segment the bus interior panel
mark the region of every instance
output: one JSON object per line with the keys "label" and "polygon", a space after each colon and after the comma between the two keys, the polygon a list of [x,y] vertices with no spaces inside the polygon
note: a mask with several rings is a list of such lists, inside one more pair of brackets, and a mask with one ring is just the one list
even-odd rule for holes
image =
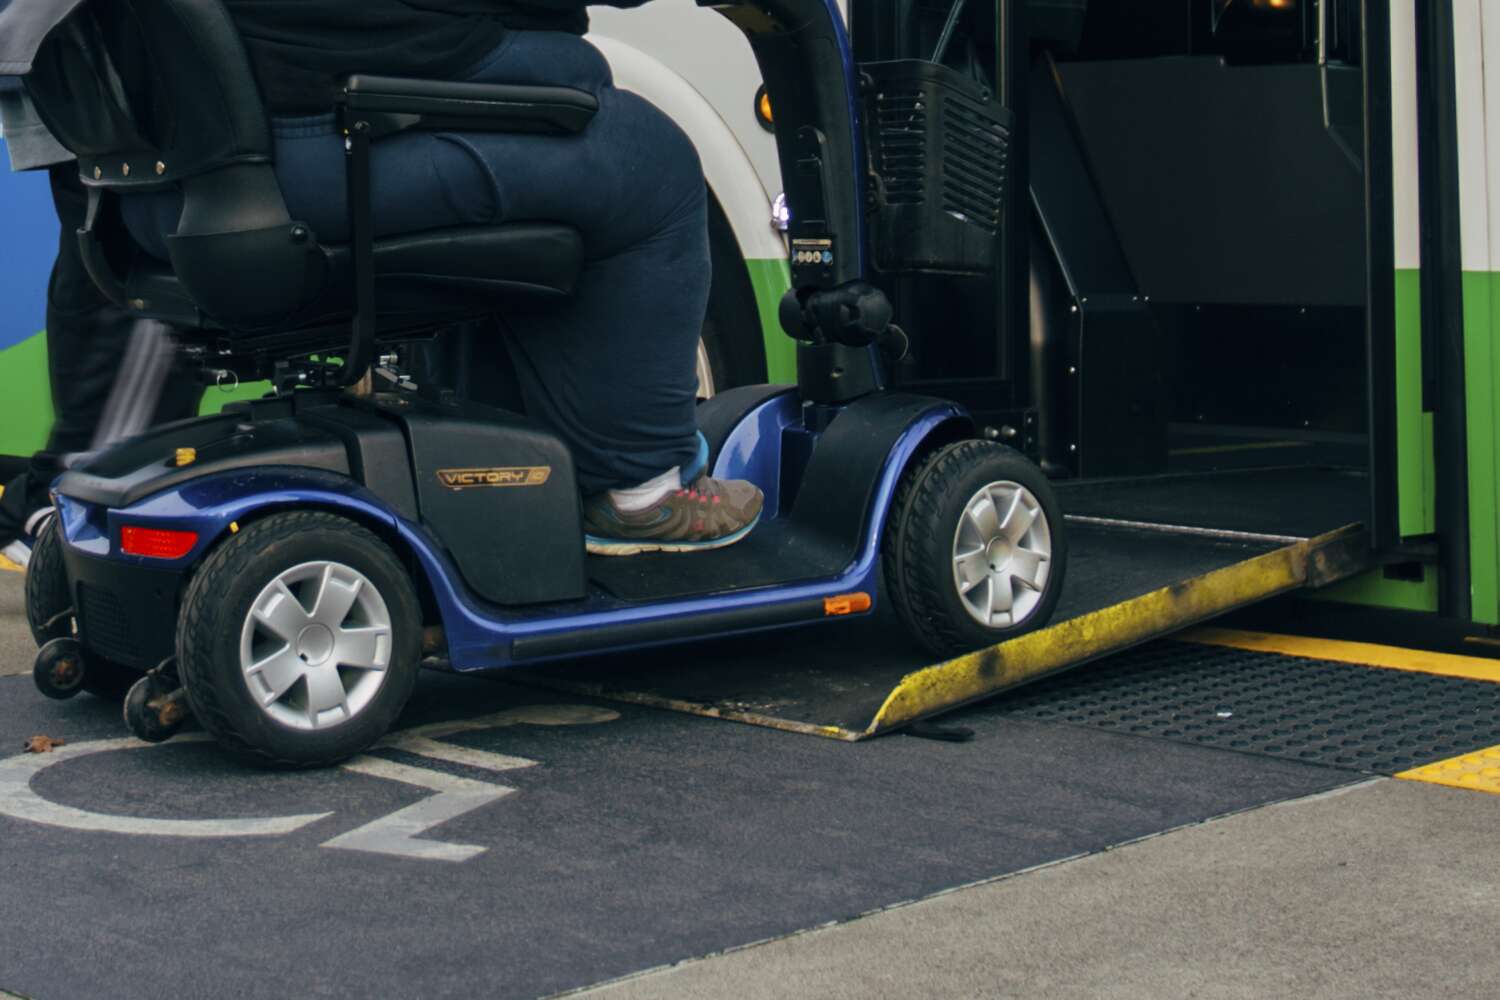
{"label": "bus interior panel", "polygon": [[[1012,437],[1018,410],[1035,414],[1022,439],[1062,480],[1293,466],[1361,471],[1368,465],[1366,181],[1364,176],[1360,4],[1353,0],[1174,0],[1032,0],[1014,5],[1023,20],[1030,65],[1009,80],[1024,134],[1029,198],[1005,223],[1008,239],[1021,228],[1029,273],[1023,324],[1006,322],[1005,275],[882,274],[903,321],[923,330],[924,317],[942,316],[942,330],[914,338],[916,348],[897,373],[898,381],[956,397]],[[999,2],[922,0],[856,3],[853,34],[862,59],[940,59],[986,91],[1000,96],[1007,83]]]}

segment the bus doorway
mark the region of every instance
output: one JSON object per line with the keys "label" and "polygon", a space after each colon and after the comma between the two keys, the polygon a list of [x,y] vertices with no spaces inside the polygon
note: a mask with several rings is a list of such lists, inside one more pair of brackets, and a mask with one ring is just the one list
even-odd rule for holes
{"label": "bus doorway", "polygon": [[886,293],[911,346],[887,371],[895,385],[963,403],[986,434],[1040,459],[1055,484],[1068,526],[1068,574],[1053,622],[1036,632],[938,664],[898,642],[801,650],[781,668],[760,654],[715,664],[713,677],[630,671],[629,692],[599,667],[578,671],[573,689],[845,739],[864,739],[1281,594],[1343,581],[1389,557],[1372,532],[1391,473],[1371,461],[1390,440],[1370,419],[1389,380],[1370,376],[1372,362],[1394,351],[1390,255],[1390,164],[1365,162],[1364,102],[1382,83],[1368,68],[1357,3],[1340,0],[1164,0],[1150,5],[1098,0],[850,0],[850,33],[862,83],[873,279]]}
{"label": "bus doorway", "polygon": [[992,269],[963,274],[894,268],[885,279],[902,321],[921,330],[899,372],[906,384],[957,398],[992,421],[995,435],[1032,450],[1062,486],[1079,521],[1272,536],[1372,523],[1383,493],[1371,487],[1370,364],[1374,331],[1389,342],[1388,315],[1371,318],[1372,293],[1387,292],[1392,270],[1372,260],[1370,171],[1364,161],[1364,43],[1359,0],[1168,0],[1144,6],[1119,0],[906,2],[854,4],[852,30],[863,59],[934,59],[1016,115],[1004,216]]}
{"label": "bus doorway", "polygon": [[[1037,264],[1062,269],[1107,227],[1131,281],[1154,322],[1161,401],[1156,420],[1165,450],[1144,459],[1167,471],[1321,465],[1361,471],[1368,465],[1367,360],[1369,272],[1359,5],[1348,0],[1218,0],[1140,5],[1094,0],[1071,43],[1041,48],[1031,74],[1035,131],[1055,140],[1032,142],[1033,191],[1054,259]],[[1083,231],[1069,231],[1075,205],[1097,198],[1104,214]],[[1073,190],[1058,182],[1076,156],[1086,166],[1091,185],[1072,175]],[[1066,464],[1070,441],[1052,440],[1052,460]],[[1089,451],[1084,444],[1074,472],[1089,474]],[[1085,386],[1083,409],[1110,408],[1106,399],[1091,400]],[[1072,436],[1081,436],[1092,423],[1085,412]],[[1053,299],[1051,313],[1072,305]]]}

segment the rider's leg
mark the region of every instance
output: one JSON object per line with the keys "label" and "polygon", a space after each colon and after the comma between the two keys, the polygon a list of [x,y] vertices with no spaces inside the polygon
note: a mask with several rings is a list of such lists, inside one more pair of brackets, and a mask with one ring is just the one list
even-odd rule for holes
{"label": "rider's leg", "polygon": [[[748,484],[670,481],[669,470],[690,468],[697,456],[696,357],[711,279],[707,234],[707,196],[697,152],[678,126],[647,102],[612,86],[604,57],[577,36],[519,31],[469,75],[483,82],[572,85],[596,92],[601,108],[589,127],[579,135],[551,136],[483,133],[398,135],[377,144],[373,161],[374,216],[381,233],[524,220],[559,221],[578,227],[584,238],[587,266],[575,294],[563,302],[517,302],[507,314],[506,339],[529,414],[546,423],[571,446],[583,490],[592,495],[590,529],[635,537],[642,523],[672,536],[625,549],[706,547],[742,536],[760,514],[760,493]],[[344,239],[342,147],[328,120],[278,124],[278,166],[291,211],[330,243]],[[597,500],[611,489],[634,489],[655,480],[658,493],[641,519],[628,498],[622,507]]]}
{"label": "rider's leg", "polygon": [[707,227],[707,193],[697,151],[675,123],[648,102],[611,86],[607,65],[593,48],[571,36],[519,34],[471,75],[486,82],[560,82],[593,90],[599,98],[600,111],[585,133],[571,141],[533,143],[521,163],[501,136],[464,137],[492,170],[497,206],[511,218],[558,218],[580,226],[588,249],[588,266],[574,295],[565,302],[535,306],[509,317],[507,341],[529,414],[550,423],[570,444],[584,491],[589,551],[613,555],[720,547],[745,536],[761,515],[762,496],[750,483],[713,481],[701,466],[696,418],[697,352],[712,279]]}

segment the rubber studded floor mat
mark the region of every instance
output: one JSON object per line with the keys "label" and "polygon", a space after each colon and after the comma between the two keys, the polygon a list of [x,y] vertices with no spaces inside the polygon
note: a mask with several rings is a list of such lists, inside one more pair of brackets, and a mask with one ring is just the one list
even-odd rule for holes
{"label": "rubber studded floor mat", "polygon": [[1500,743],[1500,684],[1181,642],[1166,641],[1152,644],[1004,696],[1003,714],[1083,726],[1372,773],[1391,774]]}

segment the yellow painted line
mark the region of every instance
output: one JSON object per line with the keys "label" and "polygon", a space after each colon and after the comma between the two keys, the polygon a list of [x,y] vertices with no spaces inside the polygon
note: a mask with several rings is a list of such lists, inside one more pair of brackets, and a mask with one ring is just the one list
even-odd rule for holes
{"label": "yellow painted line", "polygon": [[[0,571],[9,572],[24,572],[24,568],[2,555],[0,555]],[[0,485],[0,498],[3,498],[5,486]]]}
{"label": "yellow painted line", "polygon": [[1190,456],[1289,448],[1310,447],[1311,442],[1291,441],[1275,441],[1231,445],[1207,446],[1173,449],[1169,451],[1169,456]]}
{"label": "yellow painted line", "polygon": [[1176,637],[1182,641],[1261,652],[1268,652],[1309,659],[1326,660],[1364,666],[1424,673],[1490,682],[1500,682],[1500,660],[1424,651],[1367,643],[1322,639],[1257,632],[1205,627],[1186,632]]}
{"label": "yellow painted line", "polygon": [[1464,789],[1500,794],[1500,745],[1419,767],[1397,774],[1397,778],[1424,782]]}

